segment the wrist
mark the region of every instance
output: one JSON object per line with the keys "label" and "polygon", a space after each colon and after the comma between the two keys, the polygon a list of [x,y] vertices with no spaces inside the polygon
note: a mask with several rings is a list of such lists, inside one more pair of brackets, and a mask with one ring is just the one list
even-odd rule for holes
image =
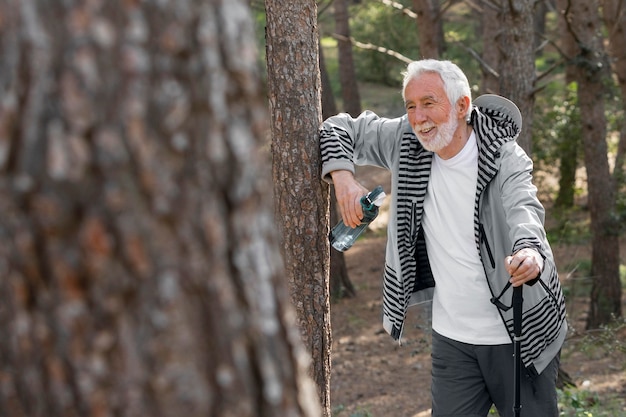
{"label": "wrist", "polygon": [[336,170],[331,172],[330,171],[330,175],[333,181],[333,182],[338,181],[345,178],[354,179],[354,175],[351,171],[347,170]]}

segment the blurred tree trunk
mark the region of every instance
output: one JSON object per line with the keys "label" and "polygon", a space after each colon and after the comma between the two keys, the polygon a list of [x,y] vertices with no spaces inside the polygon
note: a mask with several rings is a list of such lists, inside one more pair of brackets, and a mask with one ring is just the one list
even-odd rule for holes
{"label": "blurred tree trunk", "polygon": [[[356,294],[356,290],[349,277],[344,253],[331,248],[330,251],[330,294],[333,299],[345,297],[354,297]],[[330,227],[334,227],[341,220],[336,203],[336,199],[334,191],[334,186],[329,187],[331,191],[330,220]]]}
{"label": "blurred tree trunk", "polygon": [[534,0],[501,0],[502,14],[503,19],[498,21],[502,24],[502,32],[498,46],[501,51],[500,58],[500,94],[508,98],[517,104],[521,112],[523,120],[523,127],[517,142],[528,154],[532,155],[532,130],[534,106],[535,59],[533,18],[534,14]]}
{"label": "blurred tree trunk", "polygon": [[580,132],[580,118],[577,120],[569,120],[573,124],[567,128],[567,134],[565,131],[563,136],[559,138],[559,143],[558,147],[559,153],[559,183],[558,193],[554,204],[555,208],[560,210],[573,208],[575,203],[576,181],[576,173],[578,168],[579,156],[579,146],[581,141]]}
{"label": "blurred tree trunk", "polygon": [[[626,113],[626,5],[623,0],[602,0],[601,4],[603,12],[603,18],[608,30],[608,50],[611,60],[613,70],[616,75],[621,96],[621,103]],[[615,166],[613,176],[618,185],[623,185],[626,179],[624,175],[624,165],[626,161],[626,122],[622,122],[619,144],[615,160]]]}
{"label": "blurred tree trunk", "polygon": [[[580,150],[582,139],[582,128],[581,123],[580,110],[576,99],[573,104],[567,104],[570,110],[566,110],[569,115],[577,118],[575,119],[570,119],[567,127],[559,139],[559,188],[557,197],[555,201],[555,208],[560,209],[565,209],[572,208],[575,203],[576,179],[576,172],[579,166]],[[564,52],[567,57],[573,57],[577,55],[578,51],[578,46],[574,38],[568,29],[568,25],[564,18],[558,18],[558,28],[560,35],[560,49]],[[565,65],[565,82],[568,86],[576,81],[575,67],[572,65]]]}
{"label": "blurred tree trunk", "polygon": [[494,6],[494,2],[487,0],[480,1],[480,9],[473,14],[480,21],[483,49],[481,57],[482,61],[481,68],[482,77],[481,82],[481,93],[500,94],[499,72],[501,56],[500,47],[494,47],[494,45],[500,45],[500,40],[503,30],[500,24],[502,17],[502,12],[501,8]]}
{"label": "blurred tree trunk", "polygon": [[336,114],[338,112],[334,95],[332,89],[331,81],[327,69],[325,61],[325,55],[320,41],[318,43],[321,86],[322,114],[322,118],[325,119]]}
{"label": "blurred tree trunk", "polygon": [[420,59],[430,58],[435,59],[439,59],[443,51],[444,41],[442,23],[439,13],[439,5],[438,0],[413,0],[413,8],[417,16],[416,20],[418,29],[419,49]]}
{"label": "blurred tree trunk", "polygon": [[298,312],[298,320],[304,341],[313,358],[312,375],[317,384],[324,416],[330,417],[330,353],[331,345],[329,280],[329,251],[328,230],[329,187],[320,180],[320,157],[318,130],[321,123],[321,88],[318,49],[317,6],[315,0],[298,0],[294,1],[266,0],[267,27],[266,32],[269,97],[271,120],[275,214],[278,221],[286,269],[291,286],[292,298]]}
{"label": "blurred tree trunk", "polygon": [[[330,249],[330,294],[331,298],[339,298],[345,296],[352,297],[356,294],[355,289],[349,278],[344,253]],[[322,118],[325,119],[338,113],[332,92],[332,88],[325,63],[323,50],[320,43],[318,45],[319,49],[321,82],[322,86]],[[330,187],[330,227],[333,227],[340,219],[337,213],[336,200],[333,187]]]}
{"label": "blurred tree trunk", "polygon": [[0,374],[0,413],[3,417],[164,416],[319,416],[314,385],[306,373],[308,361],[297,329],[284,275],[272,213],[270,175],[262,143],[268,125],[257,65],[253,24],[243,1],[75,2],[1,0],[0,5],[0,130],[1,134],[0,183]]}
{"label": "blurred tree trunk", "polygon": [[341,89],[344,111],[355,117],[359,115],[362,110],[360,97],[354,64],[352,46],[350,38],[349,14],[348,7],[348,0],[334,0],[335,30],[338,35],[337,39],[338,45],[339,77],[341,85]]}
{"label": "blurred tree trunk", "polygon": [[621,286],[619,274],[619,226],[615,211],[616,194],[609,167],[604,99],[606,94],[606,89],[611,77],[609,61],[604,49],[598,3],[594,0],[558,0],[567,31],[562,36],[570,36],[577,40],[577,54],[571,57],[570,63],[574,66],[574,74],[578,83],[578,101],[581,113],[584,117],[582,128],[584,156],[587,174],[588,194],[592,234],[592,284],[590,308],[587,324],[587,328],[595,328],[612,321],[614,316],[621,316]]}
{"label": "blurred tree trunk", "polygon": [[534,17],[533,21],[534,33],[534,43],[533,47],[537,55],[543,54],[540,48],[545,38],[546,26],[546,22],[547,14],[549,10],[548,4],[548,0],[537,0],[534,5]]}

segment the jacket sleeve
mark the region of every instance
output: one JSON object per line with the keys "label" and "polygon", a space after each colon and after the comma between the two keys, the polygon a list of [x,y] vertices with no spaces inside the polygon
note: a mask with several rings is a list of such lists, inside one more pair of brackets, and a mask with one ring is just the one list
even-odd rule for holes
{"label": "jacket sleeve", "polygon": [[322,178],[328,182],[331,182],[329,173],[336,170],[348,170],[354,172],[354,165],[371,165],[389,169],[394,158],[394,154],[398,151],[400,139],[403,131],[409,128],[406,116],[392,119],[382,118],[370,111],[365,111],[356,118],[344,113],[329,118],[323,122],[320,131],[320,148],[322,164]]}
{"label": "jacket sleeve", "polygon": [[548,262],[552,268],[554,261],[548,244],[544,226],[545,216],[545,210],[537,196],[537,189],[533,182],[532,174],[533,166],[532,160],[528,157],[521,147],[515,143],[511,142],[503,146],[502,151],[504,155],[501,167],[503,181],[501,185],[502,200],[511,241],[513,245],[510,253],[514,253],[524,248],[531,248],[537,250],[544,259],[544,271]]}

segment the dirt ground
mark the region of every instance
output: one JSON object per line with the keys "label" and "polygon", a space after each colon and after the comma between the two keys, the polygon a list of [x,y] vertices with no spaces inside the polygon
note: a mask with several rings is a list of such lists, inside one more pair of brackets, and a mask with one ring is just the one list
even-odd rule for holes
{"label": "dirt ground", "polygon": [[[331,393],[333,417],[430,417],[430,330],[426,311],[415,306],[409,312],[401,346],[383,331],[381,323],[382,295],[382,273],[384,254],[386,217],[383,212],[375,226],[379,231],[370,231],[345,254],[350,278],[357,291],[356,297],[333,300],[331,310],[333,339]],[[601,415],[615,417],[626,416],[626,355],[623,348],[626,343],[626,329],[622,328],[603,346],[586,342],[588,334],[584,330],[586,307],[584,298],[571,297],[568,301],[568,322],[573,329],[563,349],[562,367],[577,385],[576,391],[582,395],[580,409],[596,408],[604,402],[614,411]],[[589,249],[585,247],[557,247],[552,245],[558,265],[571,265],[572,256],[589,259]],[[369,189],[382,183],[386,190],[390,190],[387,174],[382,171],[367,169],[356,174]],[[560,278],[565,281],[571,278],[569,271],[563,271]],[[569,398],[568,402],[578,404],[580,398]],[[610,348],[610,343],[622,345],[621,349]],[[571,414],[588,416],[592,414]]]}

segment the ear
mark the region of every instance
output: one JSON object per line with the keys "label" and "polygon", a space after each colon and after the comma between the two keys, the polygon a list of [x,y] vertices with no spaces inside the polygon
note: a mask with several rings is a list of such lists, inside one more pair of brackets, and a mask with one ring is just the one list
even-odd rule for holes
{"label": "ear", "polygon": [[470,98],[466,96],[463,96],[457,100],[456,107],[457,114],[459,119],[465,119],[470,109],[469,110],[470,104]]}

